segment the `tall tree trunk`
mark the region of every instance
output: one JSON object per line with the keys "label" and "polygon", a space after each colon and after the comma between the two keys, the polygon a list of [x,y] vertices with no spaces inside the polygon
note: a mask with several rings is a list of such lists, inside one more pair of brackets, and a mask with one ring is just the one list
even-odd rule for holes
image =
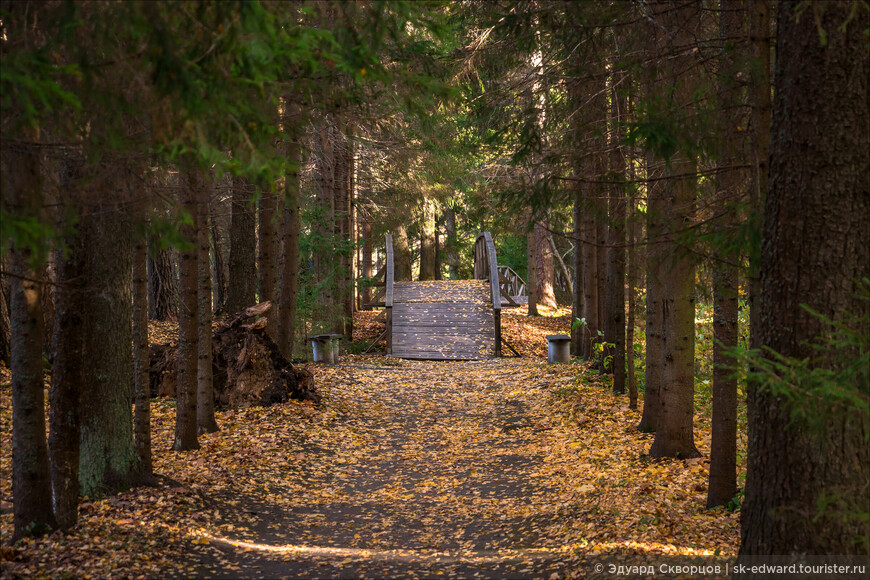
{"label": "tall tree trunk", "polygon": [[335,140],[332,151],[332,159],[334,170],[334,184],[332,205],[334,209],[332,217],[332,231],[336,249],[337,262],[333,267],[335,294],[335,311],[333,315],[334,323],[330,331],[337,334],[346,335],[346,320],[344,306],[348,292],[347,277],[350,262],[349,257],[350,252],[346,218],[350,210],[348,203],[348,182],[346,156],[347,139],[341,128],[342,115],[336,115],[337,128],[333,133]]}
{"label": "tall tree trunk", "polygon": [[404,225],[399,225],[396,229],[396,234],[393,238],[394,244],[394,271],[395,281],[411,281],[412,276],[411,267],[411,258],[407,231]]}
{"label": "tall tree trunk", "polygon": [[419,280],[423,281],[436,280],[436,252],[435,235],[436,209],[434,201],[424,195],[421,204],[420,230],[421,236],[420,265]]}
{"label": "tall tree trunk", "polygon": [[[599,192],[599,197],[596,203],[596,213],[597,219],[596,224],[598,245],[596,249],[596,258],[597,262],[596,275],[598,312],[597,316],[598,326],[596,333],[600,331],[604,335],[607,317],[606,308],[607,290],[608,249],[607,244],[609,227],[607,222],[608,210],[607,200],[608,196],[606,187],[602,186]],[[604,368],[602,360],[606,352],[602,348],[599,352],[598,363],[600,367]],[[607,336],[600,337],[596,336],[596,342],[607,341]],[[605,177],[604,171],[598,171],[596,175]]]}
{"label": "tall tree trunk", "polygon": [[134,442],[132,404],[133,396],[132,277],[133,240],[131,223],[124,202],[131,200],[133,178],[124,171],[123,181],[119,180],[116,166],[93,168],[101,173],[93,175],[88,186],[87,209],[80,223],[84,269],[82,276],[86,317],[83,335],[83,385],[81,412],[81,447],[79,477],[82,494],[92,496],[125,488],[140,480],[140,470]]}
{"label": "tall tree trunk", "polygon": [[527,262],[528,266],[527,273],[528,305],[527,316],[539,316],[538,308],[537,279],[537,260],[535,228],[534,224],[529,224],[529,230],[527,236]]}
{"label": "tall tree trunk", "polygon": [[[365,279],[370,279],[375,273],[373,270],[373,243],[372,236],[371,211],[370,207],[364,206],[357,215],[360,215],[361,255],[361,276]],[[371,306],[364,306],[371,303],[372,297],[372,288],[368,286],[361,290],[361,309],[367,310],[371,310]]]}
{"label": "tall tree trunk", "polygon": [[[50,400],[49,445],[54,513],[59,529],[69,529],[77,523],[79,495],[80,425],[80,394],[84,386],[82,380],[82,339],[84,306],[82,302],[81,285],[84,253],[79,245],[78,235],[66,235],[63,242],[69,252],[57,252],[57,278],[55,326],[55,355],[52,367]],[[65,177],[73,171],[64,170],[64,199],[67,192],[77,195],[71,180]],[[70,209],[81,198],[64,200],[65,205]]]}
{"label": "tall tree trunk", "polygon": [[[870,509],[870,448],[867,444],[870,423],[866,409],[838,395],[844,391],[867,402],[867,359],[855,366],[859,348],[829,344],[821,354],[812,344],[831,335],[833,329],[827,320],[855,326],[866,342],[870,304],[861,293],[861,280],[870,277],[870,246],[867,242],[867,225],[870,221],[870,142],[866,128],[870,122],[870,108],[867,100],[870,65],[865,32],[870,25],[867,10],[854,10],[850,3],[828,2],[797,18],[794,3],[781,2],[778,9],[777,48],[770,165],[770,189],[766,196],[762,251],[759,338],[766,357],[775,359],[774,353],[800,360],[799,376],[822,368],[837,371],[853,368],[851,376],[821,390],[811,389],[812,381],[795,382],[787,376],[788,387],[778,386],[768,375],[762,384],[750,383],[749,447],[745,500],[741,511],[742,555],[791,554],[867,554],[870,528],[866,515]],[[791,414],[796,404],[810,420]]]}
{"label": "tall tree trunk", "polygon": [[[645,306],[646,310],[644,399],[641,419],[638,425],[638,430],[645,433],[654,433],[659,425],[660,395],[662,379],[662,281],[661,273],[665,257],[662,241],[663,236],[664,202],[662,185],[657,156],[653,151],[647,151],[645,156],[647,209],[646,214],[646,289]],[[646,54],[649,62],[654,63],[658,55],[657,24],[648,17],[645,29],[648,38]],[[644,92],[647,101],[654,102],[657,94],[655,67],[649,67],[644,76]]]}
{"label": "tall tree trunk", "polygon": [[[663,263],[665,259],[662,238],[663,204],[664,206],[662,183],[649,181],[647,185],[647,237],[646,283],[645,382],[642,416],[637,429],[642,432],[653,433],[658,429],[661,404],[660,396],[662,380],[663,341],[662,314],[662,277]],[[647,157],[647,176],[653,177],[654,158],[650,153]]]}
{"label": "tall tree trunk", "polygon": [[[301,155],[299,141],[293,140],[288,145],[288,159],[292,168],[285,179],[285,191],[283,207],[283,258],[281,272],[281,294],[279,302],[278,325],[278,349],[291,361],[295,342],[295,331],[298,288],[300,220],[299,207],[299,168],[301,164]],[[287,132],[292,133],[288,126]]]}
{"label": "tall tree trunk", "polygon": [[[731,264],[739,263],[739,256],[729,252],[719,252],[724,261],[713,264],[714,329],[713,362],[713,402],[712,429],[707,508],[726,504],[737,495],[737,382],[733,369],[735,361],[727,352],[738,345],[738,289],[737,268]],[[738,91],[733,82],[739,72],[736,66],[734,49],[726,47],[721,54],[717,81],[719,128],[721,151],[720,160],[721,170],[717,173],[716,202],[723,214],[722,227],[727,230],[733,229],[735,223],[733,201],[740,198],[741,186],[745,186],[742,173],[733,167],[742,161],[740,153],[741,132],[737,128],[744,123],[738,115],[741,104]],[[745,17],[740,0],[722,0],[720,7],[720,37],[730,39],[743,37],[742,22]],[[733,40],[727,44],[733,46]]]}
{"label": "tall tree trunk", "polygon": [[728,353],[728,349],[737,347],[738,339],[738,288],[737,270],[733,265],[720,263],[714,266],[713,279],[714,317],[713,388],[713,404],[711,445],[707,507],[710,508],[726,504],[737,495],[737,382],[733,368],[736,362]]}
{"label": "tall tree trunk", "polygon": [[[176,416],[175,434],[172,449],[178,451],[199,449],[197,426],[198,328],[198,279],[197,232],[201,226],[198,208],[198,188],[196,182],[199,178],[195,173],[199,168],[188,168],[186,174],[186,178],[181,189],[181,199],[183,208],[193,219],[193,224],[183,226],[181,230],[182,235],[189,245],[181,251],[179,287],[180,291],[177,363],[178,367],[177,378]],[[236,284],[230,279],[230,289]],[[231,257],[231,271],[233,261]],[[231,295],[238,289],[231,291]]]}
{"label": "tall tree trunk", "polygon": [[[277,297],[278,260],[277,205],[277,195],[267,187],[262,192],[258,201],[258,215],[259,219],[258,236],[258,286],[259,302],[270,301],[274,304]],[[266,315],[268,321],[267,332],[272,336],[276,336],[275,330],[277,309],[273,308]]]}
{"label": "tall tree trunk", "polygon": [[573,295],[574,282],[574,278],[571,272],[568,268],[556,245],[552,232],[548,229],[546,232],[546,238],[552,255],[555,259],[555,263],[558,264],[560,271],[566,282],[568,292]]}
{"label": "tall tree trunk", "polygon": [[[47,361],[51,364],[53,357],[53,337],[55,310],[55,304],[54,291],[56,280],[55,267],[52,250],[48,256],[44,265],[41,280],[43,281],[41,293],[41,298],[43,305],[43,320],[42,324],[43,332],[43,341],[44,355]],[[46,203],[52,203],[48,199]]]}
{"label": "tall tree trunk", "polygon": [[[198,277],[197,290],[198,309],[197,316],[198,331],[197,336],[197,374],[196,419],[198,434],[211,433],[219,431],[214,412],[214,395],[212,361],[212,286],[209,253],[210,248],[209,237],[209,204],[212,182],[204,180],[200,172],[191,172],[188,176],[188,186],[198,198],[197,256]],[[261,266],[263,263],[263,254],[261,249]]]}
{"label": "tall tree trunk", "polygon": [[[638,237],[637,233],[636,208],[636,197],[633,188],[629,197],[628,214],[628,243],[627,290],[628,294],[627,307],[626,341],[625,340],[627,379],[629,398],[629,408],[633,410],[637,408],[638,393],[635,366],[634,340],[636,320],[638,276],[638,251],[636,244]],[[631,181],[634,181],[634,175],[632,170]]]}
{"label": "tall tree trunk", "polygon": [[583,223],[582,240],[582,254],[584,265],[584,277],[583,288],[585,292],[583,303],[583,316],[585,323],[583,331],[584,335],[582,355],[586,360],[592,360],[595,356],[594,344],[598,341],[599,320],[598,315],[599,310],[598,277],[598,229],[596,223],[594,204],[594,199],[590,199],[591,191],[586,191],[584,202],[585,212]]}
{"label": "tall tree trunk", "polygon": [[256,250],[255,215],[251,204],[254,188],[247,180],[234,176],[231,209],[229,270],[225,310],[231,314],[241,311],[256,302],[255,294],[257,277],[256,272]]}
{"label": "tall tree trunk", "polygon": [[[680,238],[680,232],[687,231],[694,218],[696,178],[696,160],[688,154],[678,150],[670,159],[666,169],[666,176],[671,178],[664,181],[664,211],[667,248],[669,258],[668,267],[660,271],[663,293],[661,302],[663,337],[662,380],[659,393],[660,407],[656,435],[650,450],[650,457],[669,457],[692,458],[700,455],[694,444],[693,415],[694,406],[695,270],[692,256]],[[700,19],[700,2],[687,3],[675,8],[669,1],[655,4],[655,20],[662,24],[664,40],[661,46],[666,50],[668,66],[661,72],[672,73],[683,71],[681,78],[677,79],[669,110],[681,120],[690,114],[695,78],[693,70],[696,65],[693,54],[684,48],[693,44]]]}
{"label": "tall tree trunk", "polygon": [[546,223],[536,223],[534,227],[535,253],[536,275],[536,303],[555,309],[557,305],[554,290],[554,282],[555,276],[553,251],[549,243]]}
{"label": "tall tree trunk", "polygon": [[609,220],[607,253],[608,257],[606,277],[607,289],[605,300],[605,342],[613,344],[612,353],[613,392],[617,394],[625,393],[625,194],[624,187],[625,161],[620,148],[620,138],[618,126],[621,114],[620,107],[624,102],[619,96],[615,88],[611,85],[610,137],[609,175],[611,181],[617,182],[609,187],[608,206]]}
{"label": "tall tree trunk", "polygon": [[446,250],[449,279],[454,280],[459,278],[459,260],[456,213],[453,205],[448,204],[445,208],[445,227],[447,236],[446,243]]}
{"label": "tall tree trunk", "polygon": [[315,228],[319,242],[313,252],[314,271],[315,281],[322,290],[314,318],[326,323],[329,330],[334,331],[338,322],[335,310],[336,300],[336,282],[337,274],[336,245],[338,241],[335,230],[336,174],[335,131],[325,119],[319,130],[320,154],[317,159],[318,189],[316,198],[318,211]]}
{"label": "tall tree trunk", "polygon": [[[574,246],[573,258],[574,272],[574,278],[572,290],[572,324],[571,329],[572,343],[572,352],[574,356],[582,356],[583,348],[583,327],[575,322],[582,318],[583,302],[583,270],[584,264],[582,258],[582,213],[580,183],[575,183],[572,194],[573,231],[572,235]],[[575,171],[575,177],[579,177],[579,171]]]}
{"label": "tall tree trunk", "polygon": [[355,157],[353,145],[353,125],[349,122],[345,123],[345,141],[346,145],[344,160],[346,168],[345,174],[346,178],[346,210],[344,221],[346,267],[344,271],[345,286],[343,299],[344,309],[344,334],[350,342],[353,336],[353,318],[355,309],[356,281],[357,275],[354,257],[354,250],[356,246],[355,215]]}
{"label": "tall tree trunk", "polygon": [[[213,259],[212,266],[213,288],[212,296],[213,296],[212,310],[216,312],[222,309],[226,301],[226,265],[224,260],[223,237],[220,226],[217,219],[212,218],[210,230],[211,232],[211,247]],[[211,211],[209,215],[215,215]]]}
{"label": "tall tree trunk", "polygon": [[435,280],[443,280],[443,251],[442,253],[443,242],[440,227],[440,220],[436,212],[436,217],[434,231],[434,253],[435,263],[434,268]]}
{"label": "tall tree trunk", "polygon": [[134,440],[141,473],[147,477],[153,472],[150,432],[150,416],[149,355],[147,301],[147,246],[145,238],[138,238],[134,247],[133,266],[133,321],[134,365]]}
{"label": "tall tree trunk", "polygon": [[[133,319],[132,323],[133,355],[134,430],[134,444],[138,460],[140,476],[144,479],[151,479],[153,471],[151,440],[149,358],[149,345],[148,312],[147,239],[145,235],[139,235],[135,241],[133,255]],[[143,191],[141,195],[139,219],[144,223],[150,210],[150,193]]]}
{"label": "tall tree trunk", "polygon": [[[629,409],[637,410],[638,391],[635,364],[634,340],[636,320],[637,302],[637,289],[639,285],[639,275],[638,262],[639,252],[637,247],[639,224],[637,217],[636,154],[633,148],[628,147],[628,174],[631,185],[628,190],[627,223],[627,233],[628,237],[627,248],[627,291],[626,358],[627,379],[629,396]],[[635,105],[633,96],[630,92],[626,102],[625,116],[628,123],[634,119]]]}
{"label": "tall tree trunk", "polygon": [[[43,321],[38,259],[29,248],[17,242],[10,247],[11,339],[12,405],[12,466],[14,538],[46,532],[56,524],[52,507],[48,452],[45,430],[43,376]],[[40,160],[36,147],[32,146],[25,151],[10,151],[8,182],[9,188],[6,201],[10,214],[21,220],[40,220],[42,211],[42,186]]]}
{"label": "tall tree trunk", "polygon": [[[749,12],[749,31],[752,59],[756,63],[750,76],[749,93],[752,134],[752,178],[750,186],[750,209],[749,218],[753,226],[749,230],[754,232],[761,231],[763,221],[764,197],[768,190],[768,185],[771,115],[771,46],[770,42],[771,28],[771,0],[751,0]],[[760,286],[760,259],[761,245],[759,240],[750,253],[749,264],[748,298],[750,326],[750,348],[760,348],[759,333],[760,307],[758,301]]]}
{"label": "tall tree trunk", "polygon": [[171,249],[157,250],[154,256],[149,256],[147,264],[148,272],[148,298],[149,308],[148,313],[149,319],[160,321],[175,320],[177,316],[177,293],[176,270]]}
{"label": "tall tree trunk", "polygon": [[[9,285],[6,277],[0,277],[0,362],[10,365],[11,347],[11,330],[9,306]],[[5,255],[0,257],[0,271],[7,271]]]}

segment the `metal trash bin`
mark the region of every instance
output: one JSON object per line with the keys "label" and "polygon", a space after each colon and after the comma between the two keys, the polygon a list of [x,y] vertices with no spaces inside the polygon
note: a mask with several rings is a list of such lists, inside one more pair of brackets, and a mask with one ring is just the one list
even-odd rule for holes
{"label": "metal trash bin", "polygon": [[548,363],[565,363],[570,362],[570,345],[571,337],[563,334],[547,335],[548,345]]}
{"label": "metal trash bin", "polygon": [[339,360],[339,342],[344,336],[340,334],[323,334],[308,337],[311,341],[313,350],[313,356],[314,362],[321,362],[327,364],[338,364]]}

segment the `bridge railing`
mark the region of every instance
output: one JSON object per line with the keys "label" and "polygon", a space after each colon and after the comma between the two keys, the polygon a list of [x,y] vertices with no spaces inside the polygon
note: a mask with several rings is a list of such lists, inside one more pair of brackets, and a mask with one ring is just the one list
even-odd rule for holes
{"label": "bridge railing", "polygon": [[510,296],[526,296],[526,283],[520,275],[509,266],[498,266],[500,282],[500,286],[503,294]]}
{"label": "bridge railing", "polygon": [[387,341],[386,350],[387,354],[392,354],[392,313],[394,290],[394,255],[392,238],[391,234],[385,234],[385,261],[378,271],[372,278],[371,287],[379,288],[369,302],[362,306],[367,307],[381,307],[385,309],[375,320],[385,322],[386,326],[384,333],[370,345],[369,350],[384,337]]}
{"label": "bridge railing", "polygon": [[391,307],[393,299],[394,265],[392,239],[392,235],[388,234],[385,237],[385,251],[386,257],[383,263],[376,273],[371,279],[370,287],[378,289],[367,303],[362,304],[365,307]]}
{"label": "bridge railing", "polygon": [[495,322],[495,356],[501,357],[501,297],[499,271],[494,244],[490,232],[482,232],[475,241],[474,254],[475,258],[474,265],[474,273],[475,279],[484,280],[489,280],[491,289],[492,305]]}

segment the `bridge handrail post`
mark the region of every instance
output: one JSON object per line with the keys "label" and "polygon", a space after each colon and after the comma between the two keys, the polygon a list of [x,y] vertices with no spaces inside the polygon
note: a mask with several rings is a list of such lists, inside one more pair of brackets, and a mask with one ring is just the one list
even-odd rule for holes
{"label": "bridge handrail post", "polygon": [[495,329],[495,357],[501,357],[501,298],[498,266],[494,244],[490,232],[483,232],[478,237],[475,243],[475,277],[481,279],[489,277],[491,289]]}
{"label": "bridge handrail post", "polygon": [[393,297],[394,275],[394,264],[393,243],[391,234],[385,234],[385,296],[384,300],[386,316],[386,352],[388,355],[392,354],[392,319]]}
{"label": "bridge handrail post", "polygon": [[385,251],[386,255],[385,260],[385,306],[390,309],[393,305],[394,264],[393,245],[391,234],[385,234]]}

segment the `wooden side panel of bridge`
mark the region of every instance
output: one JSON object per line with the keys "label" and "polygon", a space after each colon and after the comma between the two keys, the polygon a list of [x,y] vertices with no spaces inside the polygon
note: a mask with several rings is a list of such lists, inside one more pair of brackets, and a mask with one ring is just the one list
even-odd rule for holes
{"label": "wooden side panel of bridge", "polygon": [[471,280],[453,280],[406,282],[394,281],[392,236],[386,235],[386,262],[375,278],[384,280],[375,282],[375,286],[381,287],[370,306],[383,306],[386,329],[383,335],[387,342],[387,353],[398,358],[434,360],[477,360],[501,357],[501,308],[517,306],[509,291],[516,286],[516,277],[509,280],[503,267],[497,266],[494,244],[489,233],[485,232],[479,235],[475,243],[475,278]]}
{"label": "wooden side panel of bridge", "polygon": [[392,355],[402,359],[469,360],[491,358],[496,356],[495,340],[496,332],[489,285],[484,281],[471,280],[429,282],[395,282],[392,314]]}

